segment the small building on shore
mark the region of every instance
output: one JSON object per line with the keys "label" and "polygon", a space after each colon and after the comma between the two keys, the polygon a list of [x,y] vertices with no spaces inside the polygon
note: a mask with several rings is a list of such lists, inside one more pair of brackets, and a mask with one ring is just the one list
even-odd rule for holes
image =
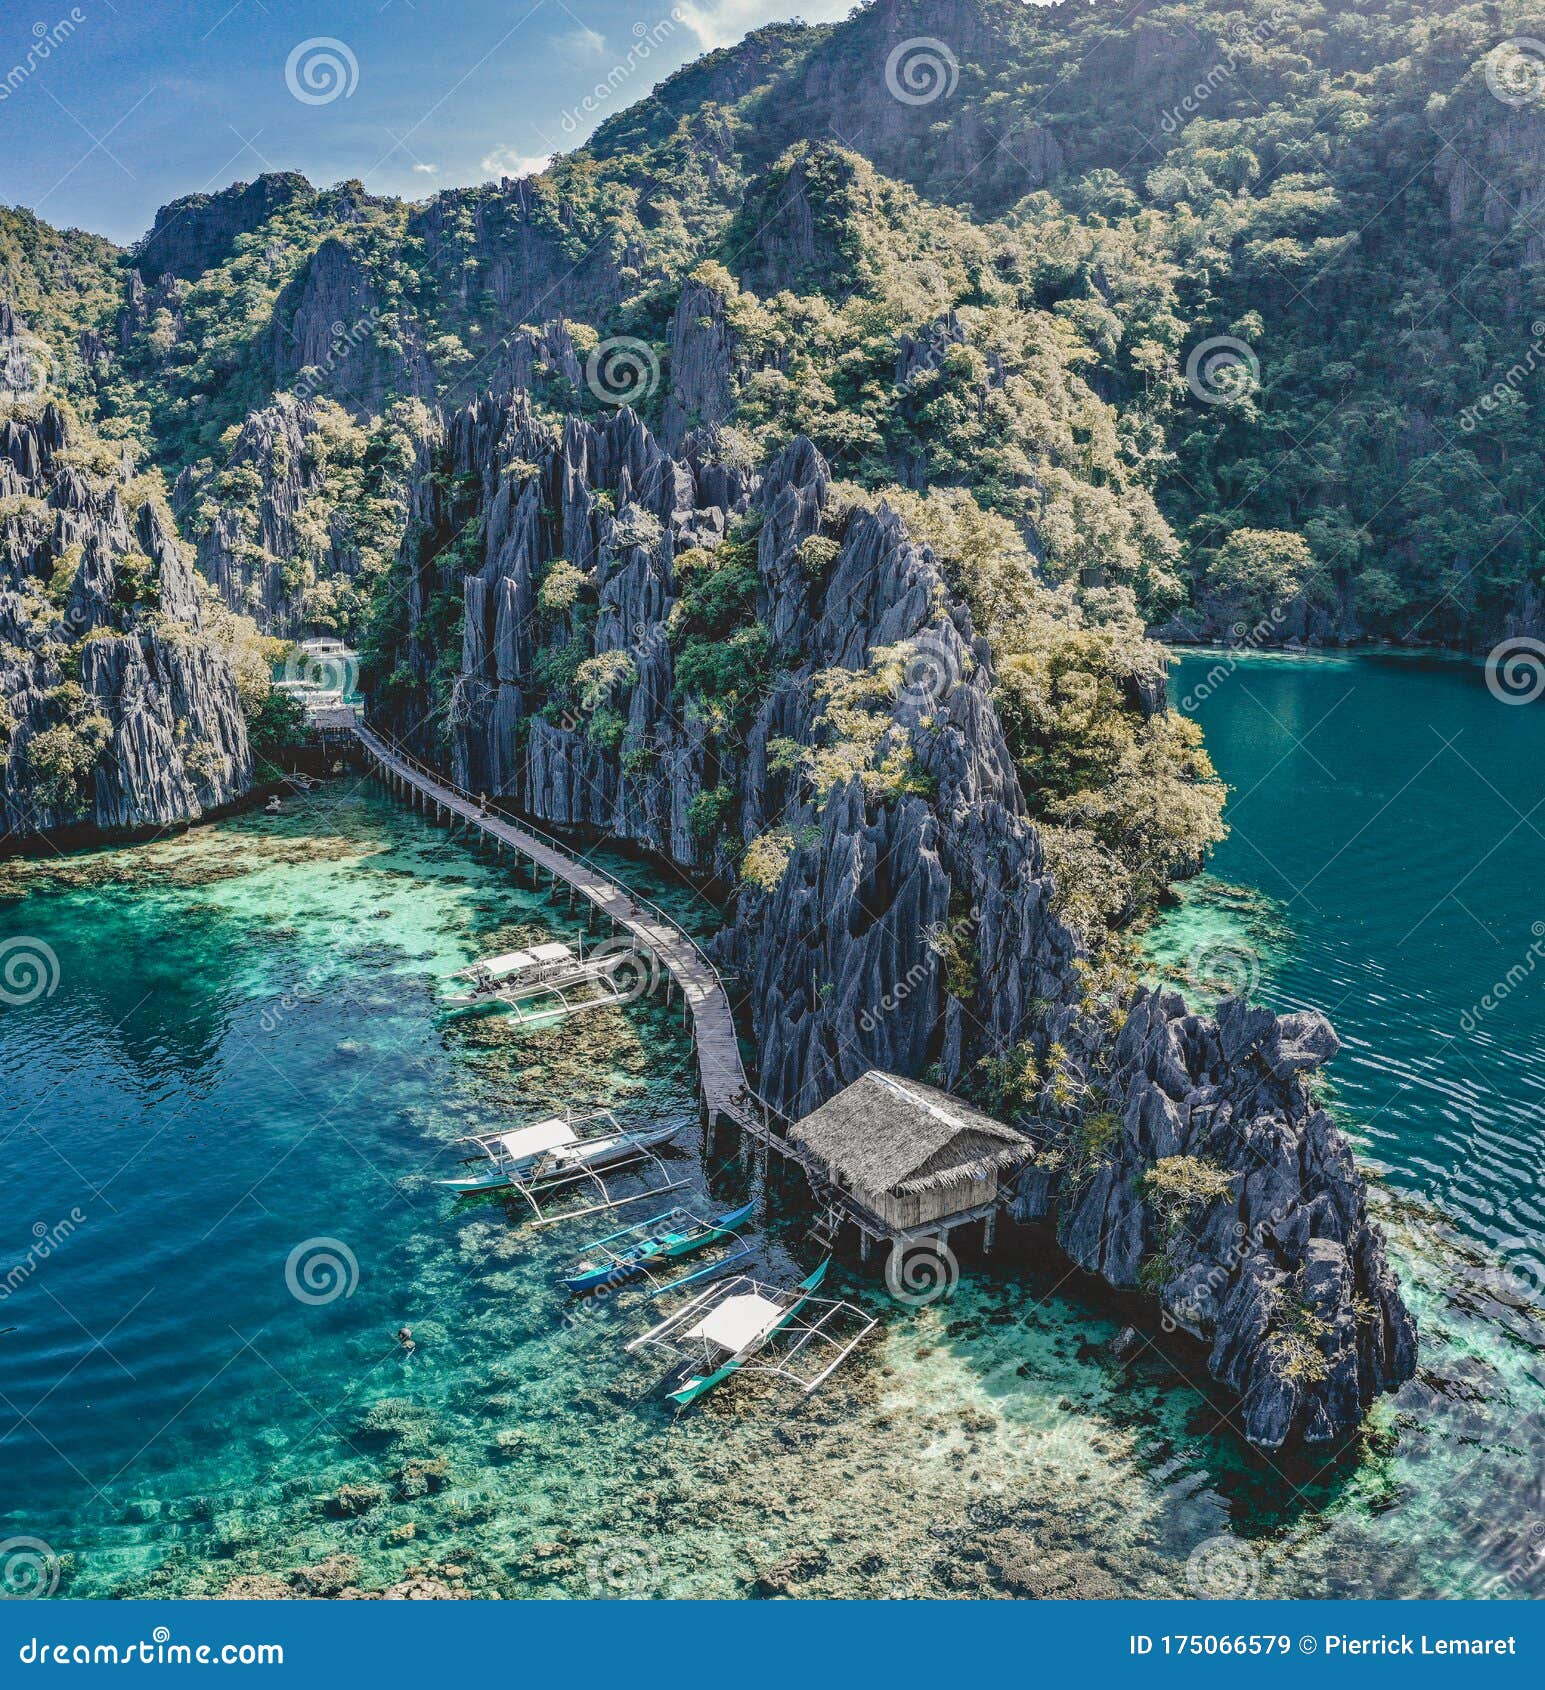
{"label": "small building on shore", "polygon": [[984,1242],[990,1246],[1002,1181],[1029,1158],[1031,1145],[1023,1135],[949,1093],[919,1082],[871,1069],[788,1130],[788,1139],[837,1212],[860,1228],[866,1250],[870,1240],[947,1235],[955,1227],[981,1219],[987,1223]]}

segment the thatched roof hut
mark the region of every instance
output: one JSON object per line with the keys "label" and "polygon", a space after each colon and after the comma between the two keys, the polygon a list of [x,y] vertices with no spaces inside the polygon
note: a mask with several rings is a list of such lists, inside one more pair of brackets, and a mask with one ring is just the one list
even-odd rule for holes
{"label": "thatched roof hut", "polygon": [[819,1166],[836,1190],[864,1209],[889,1234],[938,1227],[980,1214],[996,1203],[1001,1177],[1027,1160],[1031,1148],[1025,1137],[956,1097],[923,1083],[872,1069],[789,1129],[789,1139]]}

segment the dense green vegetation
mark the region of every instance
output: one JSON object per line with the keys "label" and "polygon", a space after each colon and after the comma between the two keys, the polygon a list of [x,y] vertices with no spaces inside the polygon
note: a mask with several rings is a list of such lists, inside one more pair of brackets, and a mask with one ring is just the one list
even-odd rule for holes
{"label": "dense green vegetation", "polygon": [[[364,328],[319,386],[365,421],[398,393],[454,396],[472,390],[528,307],[569,316],[585,332],[637,334],[664,353],[675,296],[693,272],[727,300],[736,429],[758,454],[802,431],[860,485],[963,486],[1023,529],[1039,566],[1057,582],[1094,570],[1134,588],[1144,618],[1265,639],[1370,636],[1480,644],[1532,604],[1542,576],[1531,407],[1540,401],[1543,241],[1534,187],[1544,139],[1536,76],[1513,75],[1505,42],[1532,34],[1523,5],[1237,0],[1142,7],[959,0],[924,8],[899,2],[825,29],[775,25],[686,69],[518,193],[495,186],[447,192],[420,210],[373,198],[357,183],[299,194],[200,277],[148,288],[125,356],[83,362],[79,333],[113,331],[124,285],[109,245],[8,212],[0,222],[0,286],[67,357],[72,392],[100,411],[103,434],[138,440],[166,470],[219,463],[221,438],[278,385],[305,379],[285,362],[290,319],[320,252]],[[891,101],[882,74],[891,45],[911,33],[943,40],[955,63],[948,87],[913,107]],[[508,298],[509,265],[531,272],[531,299]],[[1239,536],[1279,536],[1243,557]]]}
{"label": "dense green vegetation", "polygon": [[[1005,0],[870,10],[831,31],[776,28],[679,74],[650,103],[603,126],[590,151],[614,164],[728,133],[739,168],[786,180],[785,150],[829,133],[859,137],[870,165],[975,219],[962,243],[935,210],[885,253],[888,285],[871,347],[842,297],[863,269],[849,239],[827,238],[817,249],[834,282],[813,311],[795,294],[739,310],[757,361],[771,338],[775,357],[745,380],[742,407],[752,423],[805,426],[861,480],[925,461],[928,480],[966,479],[992,506],[1029,523],[1056,565],[1058,520],[1024,461],[1067,452],[1017,394],[985,398],[970,357],[1038,347],[1048,312],[1095,392],[1115,405],[1115,453],[1100,443],[1072,473],[1100,489],[1145,470],[1174,532],[1194,605],[1183,621],[1214,635],[1267,616],[1260,640],[1310,635],[1487,644],[1512,615],[1533,615],[1545,533],[1534,514],[1541,464],[1530,412],[1542,401],[1545,243],[1537,180],[1545,137],[1536,17],[1520,2],[1453,6],[1429,0],[1225,0],[1214,4],[1021,6]],[[929,310],[906,259],[953,245],[968,265],[972,247],[992,257],[961,289],[944,261],[932,273],[960,306],[966,338],[901,406],[872,350]],[[874,86],[889,45],[913,34],[943,40],[956,62],[951,89],[908,115],[885,111]],[[1232,592],[1238,532],[1295,536],[1308,564]],[[877,204],[858,170],[838,184],[852,230]],[[1159,620],[1170,610],[1160,566],[1141,608]],[[726,249],[725,264],[760,293],[758,263]],[[1152,542],[1137,549],[1149,571],[1166,561]],[[1232,340],[1220,369],[1208,342]]]}
{"label": "dense green vegetation", "polygon": [[[179,276],[130,278],[136,254],[0,212],[0,283],[102,441],[180,484],[184,533],[229,536],[235,610],[262,617],[277,594],[317,630],[360,633],[381,705],[418,701],[444,745],[474,700],[458,669],[463,576],[482,564],[480,489],[438,462],[434,518],[409,531],[409,485],[437,433],[430,406],[459,404],[521,361],[543,426],[605,408],[586,365],[609,336],[632,336],[660,366],[631,398],[654,427],[713,421],[718,458],[746,469],[807,434],[840,477],[836,514],[799,550],[799,570],[816,586],[835,563],[848,513],[886,499],[934,554],[993,648],[999,712],[1068,917],[1097,940],[1139,916],[1218,839],[1222,792],[1193,727],[1162,705],[1164,658],[1146,629],[1264,642],[1372,637],[1487,645],[1505,628],[1533,625],[1545,579],[1535,407],[1545,366],[1545,241],[1538,187],[1545,118],[1527,11],[1517,3],[1441,7],[1432,0],[1191,0],[1171,5],[889,0],[833,26],[774,25],[685,69],[536,179],[446,191],[419,207],[288,177],[188,203],[219,237],[201,274],[172,218]],[[748,523],[719,547],[679,556],[671,638],[678,707],[707,728],[711,765],[690,828],[760,886],[775,884],[796,842],[781,825],[741,842],[727,771],[775,675],[772,645],[757,615],[756,529]],[[815,744],[770,747],[770,775],[817,802],[852,775],[878,803],[925,787],[888,723],[910,650],[817,681]],[[655,751],[625,739],[630,674],[591,655],[597,582],[559,558],[540,579],[532,709],[643,774]],[[898,100],[886,87],[893,46],[917,35],[938,41],[936,99]],[[620,545],[658,543],[645,511],[610,509]],[[683,327],[677,311],[686,288],[705,314]]]}
{"label": "dense green vegetation", "polygon": [[65,373],[67,382],[78,388],[86,385],[90,377],[80,362],[78,336],[107,322],[118,305],[121,285],[118,249],[105,239],[76,230],[56,231],[25,209],[0,207],[0,295],[35,332],[48,339],[61,357],[68,355],[72,365]]}

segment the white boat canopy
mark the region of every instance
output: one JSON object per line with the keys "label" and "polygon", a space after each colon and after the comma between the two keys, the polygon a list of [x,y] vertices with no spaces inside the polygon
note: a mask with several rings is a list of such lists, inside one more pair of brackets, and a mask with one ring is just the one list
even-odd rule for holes
{"label": "white boat canopy", "polygon": [[530,966],[535,960],[531,952],[521,950],[482,960],[474,964],[469,972],[499,975],[508,974]]}
{"label": "white boat canopy", "polygon": [[577,960],[572,950],[566,945],[555,942],[479,960],[466,969],[459,971],[460,977],[504,977],[517,974],[525,970],[561,962],[571,962]]}
{"label": "white boat canopy", "polygon": [[497,1142],[510,1157],[519,1159],[576,1143],[577,1135],[565,1119],[553,1118],[500,1136]]}
{"label": "white boat canopy", "polygon": [[684,1334],[684,1338],[702,1338],[735,1355],[774,1328],[787,1315],[787,1307],[754,1291],[725,1298],[699,1322]]}

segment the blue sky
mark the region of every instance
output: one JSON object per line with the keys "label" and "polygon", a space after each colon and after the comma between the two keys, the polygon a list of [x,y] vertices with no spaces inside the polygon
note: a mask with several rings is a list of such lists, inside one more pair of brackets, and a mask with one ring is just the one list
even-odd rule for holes
{"label": "blue sky", "polygon": [[[301,170],[318,186],[357,176],[374,192],[422,199],[440,188],[535,169],[550,152],[567,150],[677,67],[769,20],[797,14],[812,22],[846,15],[850,0],[180,0],[2,0],[0,27],[0,203],[24,204],[53,225],[85,227],[127,244],[148,229],[157,206],[188,192],[209,191],[277,169]],[[593,96],[619,66],[626,71],[614,92]]]}

